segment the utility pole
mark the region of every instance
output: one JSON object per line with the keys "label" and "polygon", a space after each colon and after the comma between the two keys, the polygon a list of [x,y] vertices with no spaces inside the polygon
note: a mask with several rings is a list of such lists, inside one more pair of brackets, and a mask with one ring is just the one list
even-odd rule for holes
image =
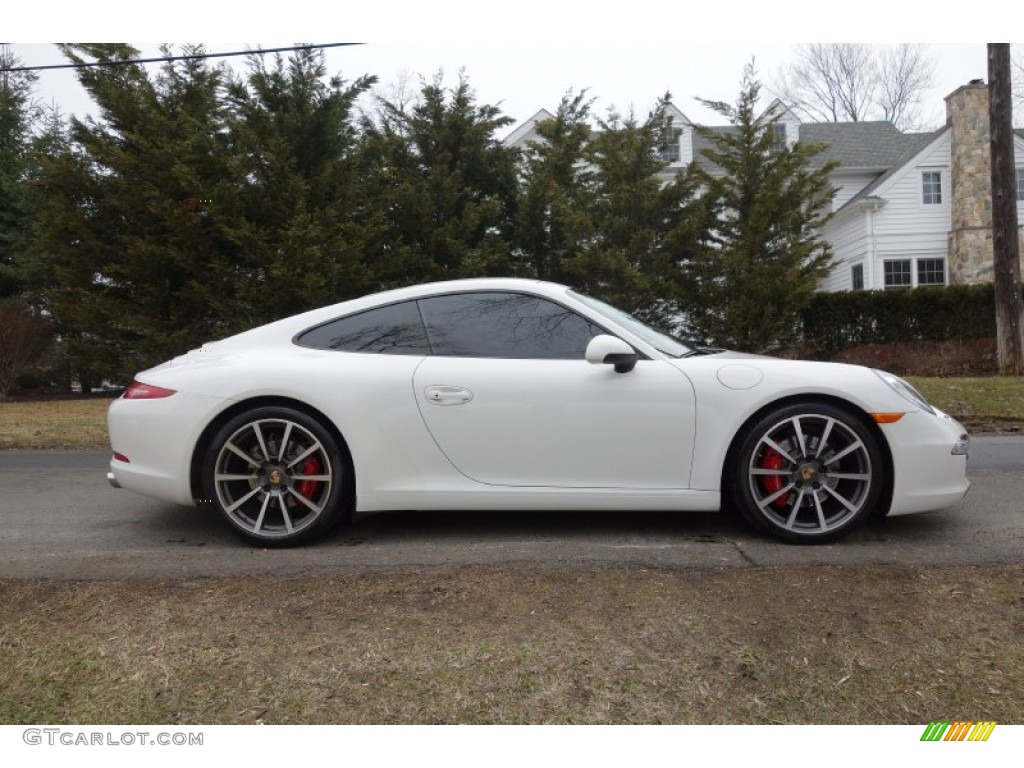
{"label": "utility pole", "polygon": [[1010,66],[1010,44],[988,43],[988,55],[992,222],[993,226],[993,258],[996,313],[998,362],[1001,375],[1024,376],[1024,298],[1021,287],[1021,270],[1018,228]]}

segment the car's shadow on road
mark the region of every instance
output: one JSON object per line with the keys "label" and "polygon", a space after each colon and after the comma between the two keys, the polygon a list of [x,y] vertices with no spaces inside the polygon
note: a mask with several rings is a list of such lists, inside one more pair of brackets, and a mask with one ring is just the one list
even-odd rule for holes
{"label": "car's shadow on road", "polygon": [[[507,540],[511,538],[533,541],[558,539],[568,541],[587,539],[693,542],[752,541],[771,543],[772,539],[752,529],[735,511],[726,509],[720,513],[675,512],[587,511],[552,511],[446,512],[400,511],[380,513],[358,517],[354,522],[335,531],[321,543],[325,546],[353,546],[364,543],[403,543],[413,540],[451,543],[460,540],[479,542]],[[946,536],[953,526],[951,520],[939,513],[883,519],[873,519],[840,541],[853,544],[904,539],[909,541]]]}
{"label": "car's shadow on road", "polygon": [[[340,526],[308,547],[352,547],[366,545],[397,548],[416,544],[446,546],[521,543],[600,543],[635,546],[686,543],[692,544],[732,542],[789,547],[754,530],[732,510],[717,513],[608,511],[394,511],[359,515],[349,524]],[[229,529],[228,525],[213,509],[172,507],[157,504],[150,515],[132,521],[146,530],[145,537],[155,542],[190,547],[235,547],[247,545]],[[867,545],[885,541],[921,542],[951,539],[956,525],[953,511],[873,520],[840,541],[845,546]]]}

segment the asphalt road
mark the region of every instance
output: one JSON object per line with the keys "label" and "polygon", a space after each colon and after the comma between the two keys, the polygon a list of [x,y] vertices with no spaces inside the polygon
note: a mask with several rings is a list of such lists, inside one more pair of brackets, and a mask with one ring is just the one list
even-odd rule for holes
{"label": "asphalt road", "polygon": [[107,452],[0,452],[0,578],[99,579],[140,578],[186,580],[228,574],[294,575],[327,570],[442,568],[475,565],[569,568],[578,566],[731,567],[831,564],[999,564],[1024,562],[1024,437],[975,437],[972,442],[969,471],[974,487],[961,505],[939,512],[875,522],[836,544],[811,547],[777,543],[754,534],[730,514],[678,513],[391,513],[363,518],[316,544],[299,549],[271,550],[252,548],[236,538],[213,512],[164,504],[109,486],[105,479]]}

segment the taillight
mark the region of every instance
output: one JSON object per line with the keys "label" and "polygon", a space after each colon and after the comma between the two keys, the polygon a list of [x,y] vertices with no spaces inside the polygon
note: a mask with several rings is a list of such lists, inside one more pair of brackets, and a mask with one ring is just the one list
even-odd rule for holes
{"label": "taillight", "polygon": [[167,397],[173,395],[177,391],[143,383],[136,380],[131,383],[125,390],[122,396],[125,399],[154,399]]}

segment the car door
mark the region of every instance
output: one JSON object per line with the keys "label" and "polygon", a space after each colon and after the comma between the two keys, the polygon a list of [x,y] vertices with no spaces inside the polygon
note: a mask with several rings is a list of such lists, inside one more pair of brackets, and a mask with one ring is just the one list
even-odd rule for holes
{"label": "car door", "polygon": [[412,386],[425,424],[442,452],[461,473],[478,482],[497,485],[581,488],[688,488],[694,436],[694,391],[688,378],[668,362],[642,358],[630,373],[615,373],[614,366],[589,364],[582,358],[588,341],[605,330],[565,307],[545,298],[513,292],[474,292],[426,298],[418,301],[433,353],[416,368]]}

